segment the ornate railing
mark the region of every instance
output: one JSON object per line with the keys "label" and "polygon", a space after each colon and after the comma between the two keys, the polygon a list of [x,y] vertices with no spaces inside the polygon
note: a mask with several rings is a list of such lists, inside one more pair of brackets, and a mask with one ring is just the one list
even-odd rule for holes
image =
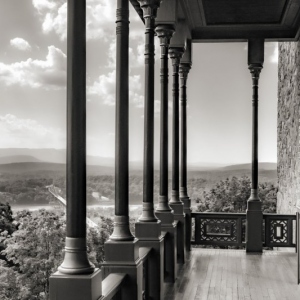
{"label": "ornate railing", "polygon": [[264,247],[296,247],[296,215],[272,214],[264,214],[263,216],[264,222],[265,234]]}
{"label": "ornate railing", "polygon": [[192,213],[191,217],[194,219],[194,240],[192,240],[192,244],[201,245],[232,246],[241,246],[245,244],[245,227],[246,213]]}
{"label": "ornate railing", "polygon": [[[191,243],[195,245],[229,246],[244,246],[246,241],[245,239],[246,225],[246,213],[192,213],[193,232],[192,236],[193,236]],[[264,247],[296,247],[296,215],[270,214],[263,214],[263,226],[262,239]]]}

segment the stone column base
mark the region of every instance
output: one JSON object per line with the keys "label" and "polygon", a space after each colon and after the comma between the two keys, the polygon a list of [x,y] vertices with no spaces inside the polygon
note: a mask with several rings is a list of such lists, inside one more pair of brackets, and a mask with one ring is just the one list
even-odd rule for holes
{"label": "stone column base", "polygon": [[254,201],[249,200],[247,204],[246,219],[246,252],[262,252],[262,232],[263,214],[261,209],[262,205],[261,201],[258,200]]}
{"label": "stone column base", "polygon": [[186,251],[191,251],[191,225],[192,227],[191,218],[191,212],[192,214],[191,205],[191,201],[189,197],[180,198],[180,199],[183,203],[184,207],[185,221],[185,245]]}
{"label": "stone column base", "polygon": [[152,249],[149,255],[148,260],[148,295],[149,299],[158,300],[163,299],[164,283],[164,238],[161,234],[161,223],[158,219],[158,222],[137,222],[135,225],[135,230],[136,236],[139,240],[139,247],[148,247]]}
{"label": "stone column base", "polygon": [[102,291],[102,275],[100,269],[95,269],[94,273],[87,275],[70,275],[57,272],[50,276],[50,300],[97,300],[101,297]]}
{"label": "stone column base", "polygon": [[173,209],[174,213],[174,218],[177,222],[178,220],[177,229],[177,262],[181,264],[184,264],[185,260],[185,216],[183,208],[183,203],[181,202],[177,202],[179,203],[170,203],[170,207]]}
{"label": "stone column base", "polygon": [[116,241],[108,240],[105,244],[105,261],[102,265],[103,276],[104,278],[112,273],[122,273],[127,274],[126,278],[121,290],[122,299],[127,300],[143,300],[143,267],[142,262],[139,257],[139,249],[138,240],[136,239],[132,241]]}
{"label": "stone column base", "polygon": [[166,233],[167,233],[165,237],[164,248],[164,259],[165,263],[164,274],[164,282],[173,283],[175,282],[177,274],[177,222],[174,222],[174,216],[173,211],[164,212],[156,211],[155,213],[158,218],[162,221],[161,230]]}
{"label": "stone column base", "polygon": [[164,282],[169,283],[173,283],[176,281],[178,268],[177,267],[177,222],[173,222],[170,226],[162,226],[162,231],[167,233],[165,237],[164,260],[165,260],[164,281]]}

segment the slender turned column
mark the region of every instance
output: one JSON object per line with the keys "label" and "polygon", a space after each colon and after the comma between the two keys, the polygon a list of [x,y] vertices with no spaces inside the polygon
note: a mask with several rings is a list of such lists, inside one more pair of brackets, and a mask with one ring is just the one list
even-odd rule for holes
{"label": "slender turned column", "polygon": [[128,185],[129,173],[129,85],[129,0],[118,0],[116,14],[116,112],[115,167],[115,207],[114,230],[108,241],[105,244],[105,261],[102,265],[102,270],[104,273],[105,277],[111,273],[123,273],[127,274],[126,284],[122,289],[121,294],[121,298],[125,300],[133,300],[142,299],[142,293],[143,277],[141,276],[143,267],[140,262],[138,240],[131,234],[129,224],[129,189]]}
{"label": "slender turned column", "polygon": [[161,222],[156,217],[154,213],[153,193],[154,175],[154,49],[155,19],[160,2],[160,0],[138,0],[143,11],[143,15],[145,22],[145,98],[144,121],[144,156],[143,191],[143,209],[142,214],[135,226],[135,234],[139,241],[140,247],[151,247],[152,251],[148,259],[148,277],[147,282],[149,294],[149,299],[163,299],[164,263],[164,240],[161,231]]}
{"label": "slender turned column", "polygon": [[181,105],[181,174],[180,195],[180,199],[184,205],[184,212],[186,216],[185,237],[185,242],[186,250],[191,251],[191,201],[188,195],[187,190],[187,110],[187,95],[186,91],[187,87],[187,82],[188,74],[191,68],[191,63],[181,63],[179,68],[180,78],[180,87],[181,95],[180,99]]}
{"label": "slender turned column", "polygon": [[155,19],[160,1],[156,0],[138,0],[142,9],[145,22],[145,87],[144,130],[144,149],[143,184],[143,210],[142,215],[139,219],[139,222],[156,222],[157,218],[154,214],[153,193],[154,177],[154,61],[154,51]]}
{"label": "slender turned column", "polygon": [[186,198],[190,198],[188,197],[187,188],[187,127],[186,112],[187,99],[186,88],[187,80],[189,71],[191,67],[190,64],[185,64],[181,63],[180,66],[179,70],[180,76],[180,85],[181,95],[180,99],[181,105],[181,157],[181,172],[180,195],[180,199],[182,200]]}
{"label": "slender turned column", "polygon": [[252,64],[248,66],[252,77],[252,87],[253,91],[252,106],[252,175],[251,194],[251,198],[249,199],[255,200],[259,200],[258,195],[258,88],[259,76],[262,68],[262,64]]}
{"label": "slender turned column", "polygon": [[86,16],[86,0],[78,1],[68,0],[68,31],[67,70],[67,187],[66,240],[64,261],[58,269],[61,273],[68,274],[89,274],[93,272],[94,268],[88,260],[86,250]]}
{"label": "slender turned column", "polygon": [[172,129],[172,133],[173,137],[172,142],[172,193],[170,203],[170,205],[174,212],[174,219],[178,221],[177,228],[177,263],[185,263],[185,216],[183,208],[183,204],[180,200],[179,195],[179,133],[179,64],[181,59],[184,52],[184,48],[178,47],[170,47],[169,53],[172,60],[173,72],[173,108]]}
{"label": "slender turned column", "polygon": [[156,33],[160,40],[161,52],[161,67],[160,71],[161,81],[161,120],[160,143],[160,190],[158,204],[155,213],[161,222],[161,230],[168,233],[165,238],[165,252],[164,256],[165,260],[164,273],[164,278],[165,282],[175,282],[177,271],[177,253],[176,249],[177,241],[177,225],[174,221],[174,214],[168,203],[168,124],[168,53],[170,40],[174,32],[174,27],[171,25],[160,25],[156,27]]}
{"label": "slender turned column", "polygon": [[159,198],[158,205],[156,210],[157,212],[164,211],[172,211],[168,203],[168,141],[168,52],[169,48],[170,40],[174,32],[174,27],[170,25],[161,25],[156,28],[156,33],[160,40],[161,52],[161,67],[160,72],[161,82],[161,110],[160,114],[161,119],[160,136],[160,183]]}
{"label": "slender turned column", "polygon": [[184,48],[174,48],[169,49],[170,56],[172,60],[173,72],[173,106],[172,129],[172,138],[173,136],[172,143],[172,196],[169,204],[181,203],[179,196],[179,136],[179,66],[180,60],[184,52]]}
{"label": "slender turned column", "polygon": [[67,138],[67,176],[66,237],[65,250],[63,263],[58,267],[58,271],[51,275],[49,279],[49,288],[50,300],[80,300],[84,299],[89,300],[100,299],[102,292],[102,275],[100,270],[95,268],[89,261],[87,256],[86,241],[86,0],[68,0],[67,25]]}
{"label": "slender turned column", "polygon": [[264,40],[249,40],[248,45],[248,63],[250,72],[252,76],[252,87],[253,91],[252,102],[252,177],[251,194],[247,204],[247,215],[246,238],[246,252],[262,252],[262,225],[263,217],[261,208],[262,204],[258,196],[258,85],[260,73],[263,67],[264,53]]}
{"label": "slender turned column", "polygon": [[113,233],[110,237],[111,240],[135,240],[129,229],[129,174],[129,160],[128,156],[129,148],[129,124],[128,120],[129,112],[129,89],[128,91],[129,73],[128,57],[129,51],[129,4],[128,0],[118,0],[118,5],[116,13],[117,18],[116,23],[116,106],[116,127],[115,150],[115,208],[114,229]]}

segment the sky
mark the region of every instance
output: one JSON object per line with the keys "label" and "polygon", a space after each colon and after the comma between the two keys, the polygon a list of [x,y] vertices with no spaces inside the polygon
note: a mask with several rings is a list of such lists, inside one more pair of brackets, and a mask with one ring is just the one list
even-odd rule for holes
{"label": "sky", "polygon": [[[66,148],[66,14],[67,8],[65,0],[0,0],[0,148]],[[192,164],[197,162],[231,164],[251,162],[251,133],[252,91],[251,77],[247,64],[247,43],[220,43],[206,44],[193,44],[193,62],[188,81],[188,163]],[[116,1],[98,0],[87,0],[87,154],[105,157],[114,157],[115,123],[115,8]],[[131,7],[130,14],[130,44],[129,55],[130,77],[129,83],[130,93],[130,160],[142,161],[143,157],[144,61],[144,25]],[[259,162],[276,162],[277,158],[276,140],[277,122],[277,76],[278,52],[276,43],[266,43],[264,68],[261,74],[259,97]],[[159,42],[156,37],[155,122],[155,160],[159,162],[159,130],[160,88],[159,83],[160,51]],[[169,96],[170,140],[171,135],[172,95],[170,90]],[[171,63],[170,66],[170,86],[172,83]]]}

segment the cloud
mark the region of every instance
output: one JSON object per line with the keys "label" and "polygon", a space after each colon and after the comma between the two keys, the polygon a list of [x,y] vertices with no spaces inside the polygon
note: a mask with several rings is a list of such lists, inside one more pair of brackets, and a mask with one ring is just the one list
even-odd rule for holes
{"label": "cloud", "polygon": [[66,81],[66,55],[59,49],[53,46],[49,46],[47,55],[46,60],[35,60],[30,58],[25,61],[18,62],[9,64],[0,63],[0,81],[4,82],[5,85],[9,86],[16,85],[23,86],[27,86],[33,88],[55,89],[59,89],[65,87]]}
{"label": "cloud", "polygon": [[[101,38],[104,42],[108,42],[111,36],[115,35],[116,5],[117,1],[97,0],[86,0],[86,22],[87,38],[88,40],[99,39]],[[65,40],[67,35],[67,4],[65,0],[32,0],[33,7],[37,10],[42,23],[42,28],[45,33],[55,32],[59,36],[61,40]],[[130,4],[130,38],[134,39],[138,39],[143,36],[144,30],[144,26],[138,15]]]}
{"label": "cloud", "polygon": [[[95,95],[99,96],[102,100],[104,104],[109,105],[115,105],[115,99],[116,77],[116,71],[114,70],[105,75],[100,75],[98,79],[90,86],[87,89],[89,95]],[[141,87],[142,89],[140,75],[129,75],[129,101],[138,107],[143,107],[143,97],[141,94]]]}
{"label": "cloud", "polygon": [[115,103],[115,81],[116,73],[117,72],[114,71],[110,72],[106,75],[100,75],[98,79],[92,84],[94,85],[87,87],[87,91],[89,95],[98,95],[103,100],[104,104],[110,105],[114,105]]}
{"label": "cloud", "polygon": [[[138,40],[131,41],[131,47],[129,47],[129,69],[131,70],[134,68],[139,68],[144,66],[144,43],[143,36]],[[114,69],[116,68],[116,39],[114,38],[110,43],[108,47],[108,63],[106,67]]]}
{"label": "cloud", "polygon": [[55,9],[50,9],[47,13],[43,15],[43,22],[42,26],[43,30],[45,33],[49,33],[53,31],[59,36],[61,40],[65,40],[67,36],[67,4],[65,3],[58,7],[57,8],[58,4],[55,5]]}
{"label": "cloud", "polygon": [[0,115],[0,135],[1,133],[0,147],[11,147],[34,148],[61,148],[65,147],[65,134],[59,129],[50,127],[46,127],[42,125],[35,120],[29,119],[23,119],[19,118],[14,115],[10,114]]}
{"label": "cloud", "polygon": [[[115,31],[115,19],[116,3],[115,1],[97,0],[87,0],[86,10],[87,30],[87,39],[95,39],[102,38],[106,41],[108,37],[108,33],[113,34]],[[40,0],[32,0],[32,4],[39,13],[42,23],[42,28],[45,33],[55,32],[59,36],[61,40],[65,40],[67,35],[67,5],[66,1]]]}
{"label": "cloud", "polygon": [[31,50],[31,46],[30,45],[27,41],[22,38],[16,37],[18,38],[11,39],[10,41],[10,45],[15,48],[19,50],[26,51],[27,51]]}
{"label": "cloud", "polygon": [[55,4],[56,5],[54,1],[42,0],[32,0],[33,6],[41,13],[46,10],[55,8]]}

